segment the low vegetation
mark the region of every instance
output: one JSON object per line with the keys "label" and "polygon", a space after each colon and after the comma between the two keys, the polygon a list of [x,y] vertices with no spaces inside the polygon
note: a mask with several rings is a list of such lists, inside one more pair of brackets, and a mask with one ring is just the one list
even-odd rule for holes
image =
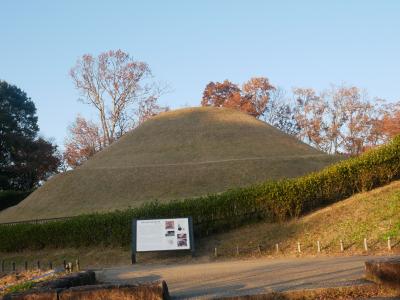
{"label": "low vegetation", "polygon": [[[260,256],[272,256],[276,257],[300,255],[297,251],[297,242],[301,242],[302,256],[317,255],[342,255],[365,254],[363,239],[368,238],[368,254],[400,254],[400,180],[386,186],[367,192],[359,194],[297,219],[278,223],[260,222],[256,224],[250,224],[227,232],[206,237],[196,240],[196,257],[200,260],[214,259],[215,246],[218,250],[218,259],[237,258],[239,249],[239,257]],[[17,269],[22,269],[26,260],[33,269],[39,259],[44,267],[51,261],[54,266],[61,266],[64,260],[68,262],[74,262],[78,257],[83,268],[94,268],[108,266],[125,265],[130,263],[130,246],[120,247],[97,247],[51,249],[47,248],[39,250],[27,250],[17,253],[0,253],[0,260],[5,260],[5,270],[11,270],[12,261],[16,263]],[[162,253],[156,254],[141,254],[139,260],[144,263],[160,259],[165,262],[188,261],[192,259],[185,253],[177,253],[173,255]],[[387,239],[390,235],[392,250],[387,249]],[[321,253],[318,254],[316,241],[320,241]],[[344,245],[344,252],[340,252],[340,239]],[[279,252],[276,253],[275,243],[279,243]],[[261,246],[261,254],[257,247]]]}
{"label": "low vegetation", "polygon": [[[365,193],[360,193],[347,199],[306,215],[300,218],[278,223],[261,222],[241,227],[237,229],[207,237],[198,247],[199,252],[212,256],[216,246],[220,258],[237,256],[237,246],[240,256],[247,256],[260,255],[258,246],[261,246],[262,255],[284,256],[303,255],[343,255],[362,254],[366,253],[363,242],[366,237],[369,254],[377,254],[400,253],[400,180]],[[391,251],[388,250],[387,237],[391,238]],[[317,252],[317,241],[320,241],[321,253]],[[340,239],[343,243],[344,251],[341,253]],[[301,246],[301,254],[298,253],[298,241]],[[276,244],[279,244],[279,251],[276,253]]]}
{"label": "low vegetation", "polygon": [[4,274],[0,273],[0,297],[5,294],[9,293],[22,292],[28,290],[32,288],[40,281],[48,280],[50,278],[54,278],[54,275],[49,276],[44,278],[42,277],[45,273],[44,271],[36,270],[31,270],[29,271],[13,272],[8,274],[4,273]]}
{"label": "low vegetation", "polygon": [[[214,259],[215,247],[217,247],[218,259],[237,257],[268,256],[278,257],[287,256],[342,255],[365,254],[363,239],[367,237],[368,245],[368,254],[372,255],[389,254],[400,254],[400,181],[396,181],[388,185],[366,192],[358,194],[349,198],[296,219],[275,223],[264,221],[254,224],[249,224],[230,231],[209,236],[196,240],[196,257],[200,260]],[[17,253],[1,253],[0,258],[6,261],[5,268],[11,271],[11,263],[15,262],[18,268],[23,268],[25,260],[34,266],[37,260],[41,260],[43,265],[51,260],[54,266],[62,266],[63,260],[74,262],[78,257],[83,268],[96,268],[100,266],[108,266],[125,265],[130,263],[130,247],[98,247],[52,249],[28,250]],[[171,254],[159,253],[155,254],[140,254],[139,262],[148,262],[161,259],[165,262],[187,261],[191,259],[187,253],[175,253],[171,258]],[[392,250],[388,251],[387,242],[387,237],[391,237]],[[317,253],[317,241],[320,241],[321,253]],[[301,255],[297,251],[297,242],[301,244]],[[340,240],[343,240],[344,252],[340,248]],[[275,246],[278,242],[280,251],[277,254]],[[261,245],[261,254],[257,247]]]}
{"label": "low vegetation", "polygon": [[0,251],[16,251],[24,249],[39,249],[45,247],[75,247],[101,245],[110,246],[122,246],[129,245],[131,233],[130,226],[132,218],[146,218],[192,216],[194,221],[196,236],[204,236],[211,233],[238,227],[246,223],[264,220],[271,222],[285,220],[296,217],[315,209],[344,199],[358,192],[367,191],[390,182],[399,178],[400,172],[400,136],[388,144],[370,151],[361,156],[343,161],[318,172],[300,178],[266,182],[262,184],[198,198],[163,203],[153,202],[134,209],[103,214],[94,214],[78,216],[68,220],[43,224],[21,224],[0,227]]}

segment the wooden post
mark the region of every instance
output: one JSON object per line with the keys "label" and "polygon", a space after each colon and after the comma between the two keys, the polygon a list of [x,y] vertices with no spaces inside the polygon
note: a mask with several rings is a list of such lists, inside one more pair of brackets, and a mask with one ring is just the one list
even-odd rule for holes
{"label": "wooden post", "polygon": [[37,269],[40,270],[40,261],[38,259],[37,264]]}
{"label": "wooden post", "polygon": [[365,237],[364,239],[364,247],[365,251],[368,251],[367,239]]}
{"label": "wooden post", "polygon": [[79,259],[80,258],[76,259],[76,271],[79,272],[80,270],[80,266]]}
{"label": "wooden post", "polygon": [[28,263],[29,262],[25,261],[25,271],[29,270],[28,269]]}
{"label": "wooden post", "polygon": [[236,255],[239,256],[239,247],[240,246],[236,245]]}
{"label": "wooden post", "polygon": [[215,247],[214,252],[214,256],[217,257],[218,256],[217,247]]}
{"label": "wooden post", "polygon": [[344,247],[343,242],[344,241],[340,240],[340,251],[343,252],[344,252]]}
{"label": "wooden post", "polygon": [[51,261],[49,263],[49,269],[52,270],[53,269],[53,265]]}
{"label": "wooden post", "polygon": [[15,272],[16,271],[16,267],[15,262],[12,262],[12,271]]}
{"label": "wooden post", "polygon": [[317,252],[320,253],[321,252],[320,241],[317,241]]}
{"label": "wooden post", "polygon": [[279,245],[277,242],[275,246],[276,248],[276,252],[278,255],[279,251]]}
{"label": "wooden post", "polygon": [[391,247],[391,240],[390,235],[387,240],[388,248],[388,249],[390,252],[392,248]]}
{"label": "wooden post", "polygon": [[301,252],[301,246],[299,241],[297,244],[297,249],[300,254]]}

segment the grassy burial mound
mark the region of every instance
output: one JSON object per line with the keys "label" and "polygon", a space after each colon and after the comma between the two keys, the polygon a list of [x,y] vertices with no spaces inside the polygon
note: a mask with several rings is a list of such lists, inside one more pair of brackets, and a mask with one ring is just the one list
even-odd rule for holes
{"label": "grassy burial mound", "polygon": [[147,121],[95,156],[78,169],[55,176],[21,203],[0,213],[0,222],[79,215],[83,213],[100,212],[137,207],[144,203],[155,199],[163,201],[193,197],[222,192],[231,188],[242,187],[272,179],[295,177],[320,169],[336,160],[333,156],[326,155],[265,123],[237,110],[213,108],[188,108],[164,113]]}
{"label": "grassy burial mound", "polygon": [[358,157],[349,159],[335,164],[317,172],[293,179],[271,180],[243,188],[233,189],[222,193],[168,202],[148,202],[136,208],[100,214],[100,213],[77,216],[68,220],[39,224],[0,225],[0,251],[12,252],[24,249],[41,249],[45,247],[59,248],[64,247],[75,247],[101,245],[110,246],[126,246],[130,244],[132,218],[163,218],[193,216],[194,230],[196,237],[206,236],[214,232],[224,231],[258,221],[263,220],[270,222],[281,221],[300,216],[315,209],[337,202],[362,191],[367,191],[400,179],[400,135],[388,144],[369,151]]}

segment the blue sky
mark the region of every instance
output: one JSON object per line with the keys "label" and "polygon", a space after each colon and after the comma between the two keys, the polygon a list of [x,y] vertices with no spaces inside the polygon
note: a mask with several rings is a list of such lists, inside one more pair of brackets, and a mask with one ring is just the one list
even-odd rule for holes
{"label": "blue sky", "polygon": [[134,57],[149,64],[157,80],[169,83],[173,91],[162,98],[162,102],[173,108],[198,105],[205,85],[210,81],[222,81],[226,79],[240,83],[254,76],[267,76],[273,84],[289,90],[293,87],[313,87],[319,90],[328,87],[330,83],[346,83],[366,88],[371,96],[383,97],[391,101],[400,100],[400,1],[354,1],[350,0],[322,1],[204,1],[39,1],[2,0],[0,6],[0,78],[18,86],[28,93],[37,106],[41,134],[48,138],[52,137],[62,146],[69,125],[78,113],[94,118],[93,110],[77,101],[79,95],[73,85],[68,73],[78,57],[85,53],[97,54],[110,49],[121,49],[128,52]]}

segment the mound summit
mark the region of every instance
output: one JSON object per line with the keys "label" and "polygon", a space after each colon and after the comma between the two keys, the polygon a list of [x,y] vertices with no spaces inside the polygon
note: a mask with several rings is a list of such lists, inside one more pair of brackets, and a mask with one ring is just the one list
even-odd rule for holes
{"label": "mound summit", "polygon": [[116,142],[94,156],[79,168],[55,176],[18,205],[0,212],[0,222],[69,216],[94,212],[101,212],[138,206],[144,202],[157,199],[164,201],[221,192],[230,188],[247,185],[271,179],[299,176],[309,172],[318,170],[338,159],[334,157],[326,155],[269,125],[251,116],[235,110],[219,108],[186,108],[163,113],[152,118],[125,135]]}

